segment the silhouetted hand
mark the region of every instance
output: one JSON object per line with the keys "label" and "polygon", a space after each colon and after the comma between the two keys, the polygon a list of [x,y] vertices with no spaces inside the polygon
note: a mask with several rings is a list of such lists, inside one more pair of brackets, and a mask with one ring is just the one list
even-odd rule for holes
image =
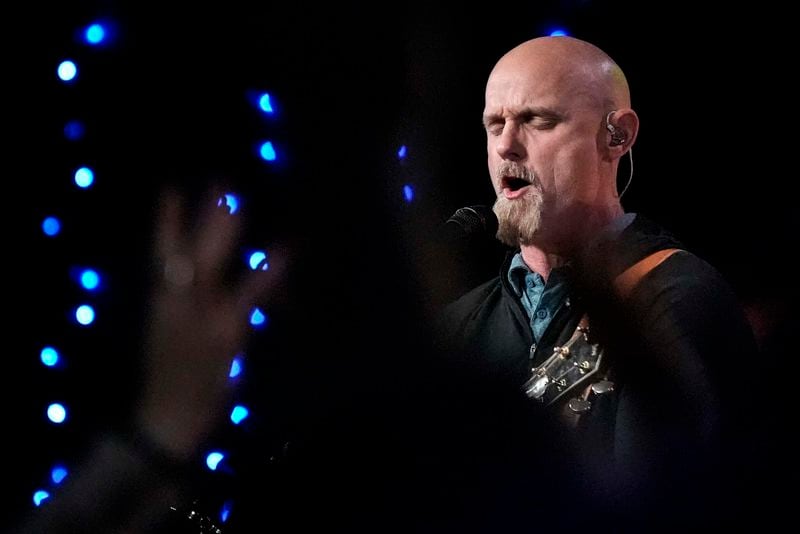
{"label": "silhouetted hand", "polygon": [[146,310],[146,334],[143,357],[144,377],[134,412],[134,434],[100,433],[87,449],[86,456],[48,504],[20,524],[17,533],[61,533],[156,532],[170,520],[170,506],[187,506],[193,492],[188,469],[199,446],[222,419],[233,382],[228,377],[233,357],[247,344],[248,314],[255,304],[273,293],[282,280],[284,252],[275,250],[267,271],[249,271],[239,280],[231,281],[231,255],[238,248],[241,218],[217,202],[222,195],[212,194],[201,208],[195,225],[189,229],[180,197],[171,192],[162,196],[155,242],[156,275]]}
{"label": "silhouetted hand", "polygon": [[181,198],[171,191],[163,195],[155,242],[155,254],[158,270],[147,318],[145,348],[145,382],[136,413],[136,423],[153,444],[178,459],[187,459],[218,422],[226,406],[225,401],[233,382],[228,376],[233,357],[244,347],[249,328],[248,315],[254,305],[269,294],[280,281],[280,259],[270,258],[269,271],[254,270],[235,282],[226,279],[225,275],[240,234],[240,214],[231,214],[224,203],[216,202],[222,196],[213,194],[200,211],[195,227],[188,230]]}

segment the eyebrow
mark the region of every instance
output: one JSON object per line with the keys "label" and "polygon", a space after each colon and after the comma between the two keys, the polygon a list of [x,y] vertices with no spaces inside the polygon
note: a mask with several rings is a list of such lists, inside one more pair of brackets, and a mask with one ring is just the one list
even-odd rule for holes
{"label": "eyebrow", "polygon": [[[552,109],[539,106],[528,106],[512,112],[511,113],[512,118],[523,117],[529,118],[538,116],[546,118],[555,119],[563,118],[561,114]],[[483,126],[486,127],[493,122],[500,119],[505,120],[502,114],[498,113],[490,113],[483,115],[482,120]]]}

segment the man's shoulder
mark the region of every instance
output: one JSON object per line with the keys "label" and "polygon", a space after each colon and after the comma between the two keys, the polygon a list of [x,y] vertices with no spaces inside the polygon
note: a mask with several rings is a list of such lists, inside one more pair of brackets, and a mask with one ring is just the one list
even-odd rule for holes
{"label": "man's shoulder", "polygon": [[500,278],[501,277],[497,276],[489,280],[472,289],[447,305],[445,308],[445,315],[461,312],[466,312],[482,305],[494,295],[499,295],[502,290]]}
{"label": "man's shoulder", "polygon": [[696,305],[703,303],[717,307],[722,304],[731,305],[738,300],[734,289],[721,272],[713,265],[705,259],[688,250],[680,249],[670,256],[642,280],[640,294],[652,299],[665,298],[672,300],[689,299]]}
{"label": "man's shoulder", "polygon": [[489,308],[495,308],[502,300],[503,290],[500,277],[497,276],[470,290],[444,307],[438,321],[438,326],[442,331],[451,332],[459,330],[479,316]]}
{"label": "man's shoulder", "polygon": [[640,214],[630,214],[633,216],[630,223],[617,235],[598,240],[591,248],[590,254],[611,276],[615,276],[636,263],[657,251],[672,248],[683,249],[684,245],[679,241],[677,237],[660,224]]}

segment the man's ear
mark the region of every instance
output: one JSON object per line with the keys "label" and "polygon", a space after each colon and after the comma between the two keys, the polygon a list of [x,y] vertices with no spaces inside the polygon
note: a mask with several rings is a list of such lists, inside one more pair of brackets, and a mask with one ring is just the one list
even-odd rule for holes
{"label": "man's ear", "polygon": [[628,151],[634,143],[639,130],[639,119],[635,112],[629,108],[625,108],[610,112],[606,118],[607,141],[610,159],[618,159]]}

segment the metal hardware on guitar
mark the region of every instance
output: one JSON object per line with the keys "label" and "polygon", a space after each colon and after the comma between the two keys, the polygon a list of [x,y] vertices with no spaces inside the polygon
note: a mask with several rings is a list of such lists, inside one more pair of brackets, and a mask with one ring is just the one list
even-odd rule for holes
{"label": "metal hardware on guitar", "polygon": [[[584,315],[571,338],[564,345],[555,347],[551,356],[539,366],[532,369],[532,376],[523,386],[525,393],[531,398],[536,399],[548,405],[552,404],[570,391],[587,382],[598,373],[603,363],[603,348],[598,344],[590,342],[588,320]],[[582,411],[588,410],[588,406],[581,405],[575,407]]]}
{"label": "metal hardware on guitar", "polygon": [[184,532],[187,534],[222,534],[222,530],[215,525],[209,517],[197,511],[197,500],[192,505],[192,509],[186,510],[180,510],[170,505],[170,510],[179,523],[181,525],[174,528],[180,528],[180,532]]}

